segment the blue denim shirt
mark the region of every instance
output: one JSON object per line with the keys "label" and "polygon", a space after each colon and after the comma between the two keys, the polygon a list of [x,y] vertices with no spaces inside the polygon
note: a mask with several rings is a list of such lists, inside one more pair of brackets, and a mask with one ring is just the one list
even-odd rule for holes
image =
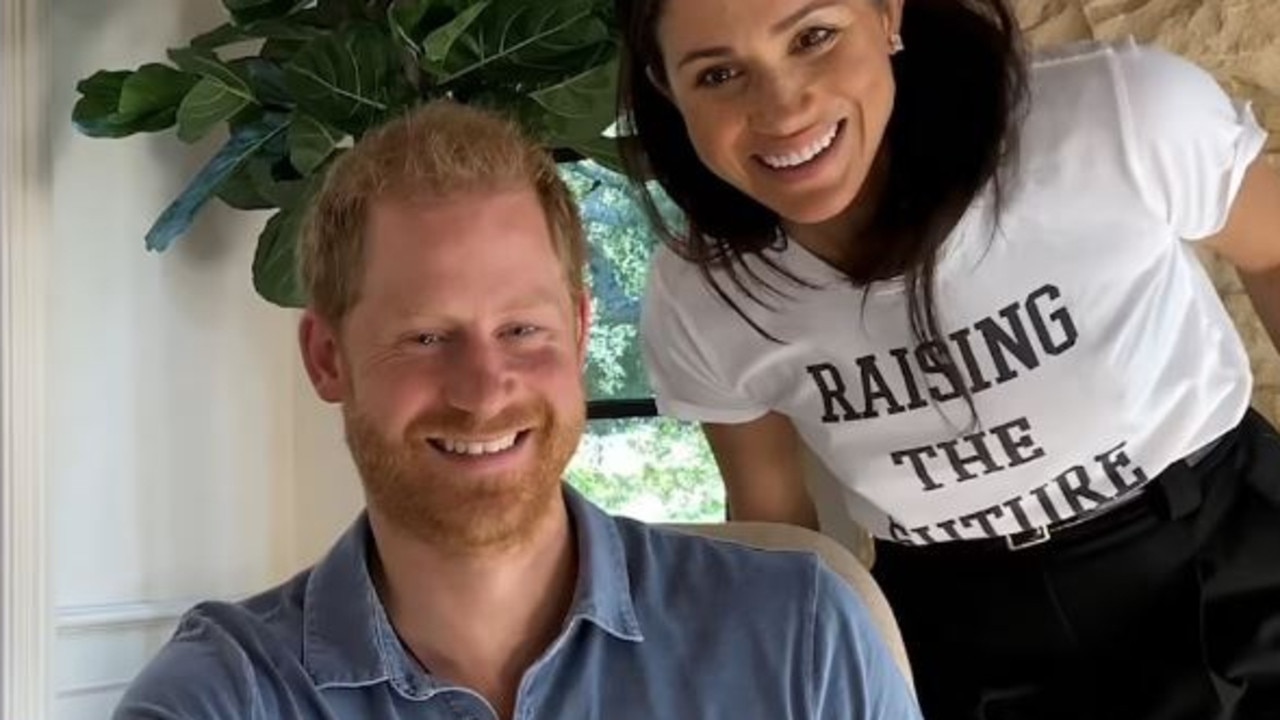
{"label": "blue denim shirt", "polygon": [[[857,596],[812,554],[757,550],[608,516],[571,490],[565,492],[580,551],[576,596],[559,636],[522,676],[513,719],[750,719],[912,720],[919,717],[915,701]],[[113,716],[118,720],[149,718],[494,720],[495,713],[481,695],[425,671],[399,642],[367,569],[372,536],[363,515],[319,564],[277,588],[240,603],[205,602],[187,612],[170,641],[130,686]]]}

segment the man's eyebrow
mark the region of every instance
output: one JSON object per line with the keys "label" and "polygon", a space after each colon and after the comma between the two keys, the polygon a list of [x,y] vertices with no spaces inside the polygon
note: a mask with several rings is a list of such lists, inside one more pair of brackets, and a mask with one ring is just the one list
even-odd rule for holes
{"label": "man's eyebrow", "polygon": [[[819,10],[832,6],[844,4],[844,0],[814,0],[770,26],[771,34],[781,34],[798,24],[809,15]],[[714,46],[691,51],[685,54],[677,64],[677,69],[697,60],[717,58],[732,55],[732,49],[726,46]]]}
{"label": "man's eyebrow", "polygon": [[560,289],[542,288],[516,298],[504,306],[508,311],[535,309],[546,306],[554,306],[559,305],[562,299]]}
{"label": "man's eyebrow", "polygon": [[[559,305],[563,299],[557,291],[549,289],[535,291],[519,296],[501,304],[498,309],[503,312],[515,312]],[[428,321],[441,322],[449,319],[451,313],[429,308],[417,308],[410,305],[401,303],[396,305],[391,312],[392,316],[398,319],[408,321]]]}

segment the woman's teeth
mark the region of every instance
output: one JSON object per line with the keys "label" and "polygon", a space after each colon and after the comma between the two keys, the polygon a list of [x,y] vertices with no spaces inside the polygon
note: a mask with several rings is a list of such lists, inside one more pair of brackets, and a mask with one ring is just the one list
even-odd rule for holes
{"label": "woman's teeth", "polygon": [[796,167],[812,160],[832,145],[838,132],[839,123],[832,125],[825,135],[799,151],[781,155],[760,155],[760,160],[766,165],[775,169],[786,169]]}

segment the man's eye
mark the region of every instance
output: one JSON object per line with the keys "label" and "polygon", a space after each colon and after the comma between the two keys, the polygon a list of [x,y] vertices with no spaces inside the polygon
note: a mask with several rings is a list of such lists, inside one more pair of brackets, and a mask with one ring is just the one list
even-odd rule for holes
{"label": "man's eye", "polygon": [[836,29],[825,27],[813,27],[803,31],[795,38],[795,45],[797,49],[802,51],[814,49],[829,43],[836,37],[837,33]]}
{"label": "man's eye", "polygon": [[696,78],[696,85],[704,87],[717,87],[723,85],[728,82],[737,77],[737,73],[728,67],[718,66],[706,70],[698,74]]}
{"label": "man's eye", "polygon": [[419,333],[415,338],[416,344],[426,347],[428,347],[436,345],[443,341],[443,337],[441,335],[434,333]]}
{"label": "man's eye", "polygon": [[534,325],[518,325],[510,328],[506,331],[508,337],[519,339],[530,337],[535,335],[542,329]]}

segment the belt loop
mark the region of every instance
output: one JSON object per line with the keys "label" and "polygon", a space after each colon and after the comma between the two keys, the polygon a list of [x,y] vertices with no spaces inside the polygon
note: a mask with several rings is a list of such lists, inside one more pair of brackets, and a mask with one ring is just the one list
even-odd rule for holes
{"label": "belt loop", "polygon": [[1004,538],[1006,545],[1010,551],[1015,551],[1042,544],[1048,542],[1051,538],[1051,534],[1047,526],[1040,526],[1028,531],[1022,532],[1007,536]]}
{"label": "belt loop", "polygon": [[1167,519],[1172,520],[1178,519],[1190,514],[1200,506],[1203,500],[1203,492],[1201,478],[1194,468],[1182,460],[1168,468],[1157,477],[1156,482],[1161,491],[1162,509],[1167,515]]}

